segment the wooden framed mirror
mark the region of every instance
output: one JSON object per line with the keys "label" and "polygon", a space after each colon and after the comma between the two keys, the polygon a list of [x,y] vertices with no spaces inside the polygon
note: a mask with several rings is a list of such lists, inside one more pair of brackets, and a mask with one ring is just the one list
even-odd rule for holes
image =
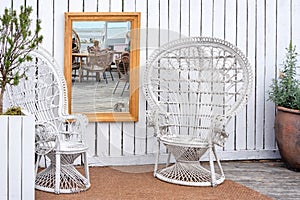
{"label": "wooden framed mirror", "polygon": [[[68,93],[69,113],[82,113],[86,114],[90,122],[138,121],[139,95],[139,70],[140,20],[140,13],[134,12],[122,12],[118,13],[110,12],[65,12],[65,19],[64,54],[64,72],[67,83]],[[97,44],[97,48],[93,47]]]}

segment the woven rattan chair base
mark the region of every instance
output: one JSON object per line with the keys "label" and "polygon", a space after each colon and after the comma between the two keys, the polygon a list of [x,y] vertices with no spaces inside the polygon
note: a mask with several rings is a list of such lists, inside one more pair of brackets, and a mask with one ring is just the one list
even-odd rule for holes
{"label": "woven rattan chair base", "polygon": [[[175,164],[163,169],[157,170],[157,172],[153,175],[156,177],[161,180],[171,183],[182,185],[191,186],[212,186],[211,174],[209,170],[208,170],[202,166],[201,166],[199,162],[176,162]],[[214,182],[213,186],[220,184],[225,181],[225,176],[220,175],[216,173],[215,172],[216,179],[215,184]]]}
{"label": "woven rattan chair base", "polygon": [[[60,186],[59,193],[70,193],[81,192],[86,190],[90,188],[90,184],[88,179],[83,176],[73,165],[64,165],[66,166],[61,166],[60,175]],[[55,172],[56,168],[55,165],[50,165],[50,166],[38,173],[36,177],[35,186],[36,189],[48,192],[55,192]]]}

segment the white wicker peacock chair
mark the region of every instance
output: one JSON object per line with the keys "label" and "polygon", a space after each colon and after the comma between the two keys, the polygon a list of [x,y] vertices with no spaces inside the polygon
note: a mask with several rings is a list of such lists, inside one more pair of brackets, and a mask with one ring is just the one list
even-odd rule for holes
{"label": "white wicker peacock chair", "polygon": [[[154,172],[154,176],[162,180],[172,183],[191,186],[214,186],[223,182],[225,178],[222,168],[215,149],[215,145],[222,146],[228,136],[225,130],[225,126],[236,113],[246,104],[248,96],[251,90],[252,80],[252,74],[248,60],[238,48],[227,42],[216,38],[200,37],[185,38],[169,42],[153,52],[150,58],[147,62],[147,66],[145,71],[143,89],[145,96],[150,108],[147,112],[148,126],[154,127],[154,133],[158,141],[157,157]],[[160,155],[160,145],[161,141],[166,147],[169,154],[166,167],[158,170],[158,166]],[[209,166],[203,165],[203,158],[208,152]],[[175,164],[169,166],[170,154],[175,157]],[[218,171],[215,171],[214,163],[216,162],[218,166]]]}
{"label": "white wicker peacock chair", "polygon": [[[36,172],[41,156],[45,155],[50,158],[51,163],[48,167],[36,174],[35,187],[37,189],[49,192],[62,193],[70,193],[83,191],[87,190],[90,186],[89,172],[87,158],[87,152],[88,148],[84,142],[84,134],[88,121],[84,115],[68,115],[67,91],[65,79],[60,68],[48,52],[40,48],[30,53],[32,60],[24,63],[18,68],[26,74],[26,78],[21,79],[17,86],[11,86],[7,87],[7,95],[11,105],[19,106],[24,110],[35,116],[36,125],[35,142],[35,151],[37,155]],[[81,155],[84,161],[85,177],[74,167],[73,162]]]}

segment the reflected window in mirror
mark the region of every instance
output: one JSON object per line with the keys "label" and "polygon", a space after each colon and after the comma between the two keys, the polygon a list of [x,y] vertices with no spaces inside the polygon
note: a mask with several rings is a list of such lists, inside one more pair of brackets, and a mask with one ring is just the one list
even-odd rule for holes
{"label": "reflected window in mirror", "polygon": [[87,115],[90,121],[104,121],[108,122],[119,121],[138,121],[139,65],[139,41],[140,13],[126,13],[65,13],[65,73],[68,89],[69,113],[83,113]]}

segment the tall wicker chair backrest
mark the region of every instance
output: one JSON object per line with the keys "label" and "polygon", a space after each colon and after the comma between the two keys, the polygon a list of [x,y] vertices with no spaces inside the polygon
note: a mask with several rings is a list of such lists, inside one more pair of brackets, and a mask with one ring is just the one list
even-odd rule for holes
{"label": "tall wicker chair backrest", "polygon": [[[33,60],[23,63],[19,66],[20,74],[25,73],[26,77],[20,79],[19,85],[7,87],[7,94],[9,101],[12,106],[20,106],[26,112],[35,117],[35,150],[37,154],[36,171],[42,155],[46,155],[51,161],[51,165],[36,174],[35,188],[48,192],[63,193],[70,193],[84,191],[90,187],[88,164],[86,155],[88,148],[85,143],[84,133],[88,122],[86,116],[78,114],[76,115],[68,115],[67,89],[65,80],[61,70],[58,66],[53,57],[45,50],[40,48],[30,53]],[[84,162],[86,176],[81,175],[73,165],[76,158],[81,155]]]}
{"label": "tall wicker chair backrest", "polygon": [[[150,58],[147,62],[144,78],[143,89],[146,99],[149,105],[148,118],[148,125],[154,127],[155,135],[167,145],[167,148],[174,154],[176,161],[193,161],[197,160],[211,147],[216,144],[223,145],[228,135],[225,129],[228,122],[246,103],[251,90],[252,80],[252,74],[248,60],[238,48],[227,42],[216,38],[200,37],[185,38],[167,43],[153,52]],[[197,154],[191,154],[189,148],[196,147]],[[180,182],[180,184],[190,185],[189,181]],[[211,180],[211,185],[215,185],[215,180]],[[180,149],[176,148],[180,145]]]}

